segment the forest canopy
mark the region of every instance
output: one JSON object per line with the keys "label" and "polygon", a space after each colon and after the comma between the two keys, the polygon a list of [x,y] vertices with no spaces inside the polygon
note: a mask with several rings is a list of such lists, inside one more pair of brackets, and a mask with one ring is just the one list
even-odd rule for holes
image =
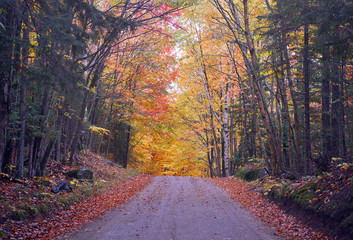
{"label": "forest canopy", "polygon": [[348,0],[187,0],[0,0],[0,167],[2,173],[19,177],[45,176],[50,160],[74,165],[77,153],[84,148],[100,154],[125,167],[132,167],[149,174],[206,176],[217,177],[233,175],[239,167],[250,163],[264,167],[270,175],[288,174],[298,176],[328,171],[334,163],[352,162],[353,148],[353,95],[352,76],[353,2]]}

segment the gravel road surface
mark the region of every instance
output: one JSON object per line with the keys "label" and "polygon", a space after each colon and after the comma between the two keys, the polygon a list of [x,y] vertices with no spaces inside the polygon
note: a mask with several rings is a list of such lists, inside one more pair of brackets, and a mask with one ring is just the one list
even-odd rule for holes
{"label": "gravel road surface", "polygon": [[280,239],[274,236],[274,232],[241,207],[224,192],[212,183],[206,179],[189,177],[155,177],[152,183],[139,194],[134,197],[130,202],[106,214],[99,219],[92,223],[82,226],[76,234],[70,236],[69,239],[86,240],[94,239],[97,240],[133,240],[137,239],[154,240],[264,240]]}

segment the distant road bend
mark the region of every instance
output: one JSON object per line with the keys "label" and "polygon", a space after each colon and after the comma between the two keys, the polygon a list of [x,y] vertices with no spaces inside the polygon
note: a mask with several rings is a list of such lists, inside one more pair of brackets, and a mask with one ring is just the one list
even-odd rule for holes
{"label": "distant road bend", "polygon": [[137,239],[154,240],[266,240],[279,239],[270,228],[256,219],[249,213],[243,209],[225,193],[206,179],[189,177],[155,177],[152,183],[133,199],[129,202],[106,214],[100,219],[95,222],[86,225],[81,228],[79,232],[71,236],[70,239],[85,240],[95,239],[96,240],[133,240]]}

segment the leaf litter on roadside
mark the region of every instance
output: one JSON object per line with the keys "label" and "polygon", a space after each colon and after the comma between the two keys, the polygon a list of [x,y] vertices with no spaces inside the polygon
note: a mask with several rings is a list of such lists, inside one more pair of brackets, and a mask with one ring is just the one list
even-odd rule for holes
{"label": "leaf litter on roadside", "polygon": [[71,232],[78,228],[78,226],[91,220],[103,214],[107,211],[114,208],[130,199],[132,197],[138,192],[151,182],[152,176],[146,175],[137,175],[132,178],[122,181],[115,187],[105,190],[105,192],[101,194],[84,200],[76,204],[72,205],[65,210],[56,213],[48,218],[42,217],[37,218],[33,221],[29,222],[23,221],[16,221],[10,220],[9,227],[11,228],[11,232],[7,235],[7,239],[53,239],[67,232]]}
{"label": "leaf litter on roadside", "polygon": [[289,240],[300,239],[322,239],[324,240],[329,239],[324,233],[316,231],[298,221],[292,216],[287,214],[277,205],[268,201],[262,194],[251,189],[250,185],[244,182],[242,182],[236,179],[228,178],[219,178],[210,180],[223,189],[234,199],[243,205],[244,207],[252,212],[262,220],[272,227],[277,233]]}

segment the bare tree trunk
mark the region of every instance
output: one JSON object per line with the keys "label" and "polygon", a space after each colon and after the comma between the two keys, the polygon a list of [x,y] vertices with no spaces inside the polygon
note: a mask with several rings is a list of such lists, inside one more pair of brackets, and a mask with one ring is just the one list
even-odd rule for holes
{"label": "bare tree trunk", "polygon": [[51,139],[47,145],[46,149],[40,162],[40,168],[38,176],[44,176],[46,175],[46,171],[50,156],[52,152],[54,146],[55,140],[56,139]]}
{"label": "bare tree trunk", "polygon": [[57,122],[58,132],[59,132],[56,140],[55,147],[55,159],[56,161],[60,161],[61,159],[61,145],[63,133],[63,121],[64,117],[63,110],[62,108],[58,110],[58,115]]}
{"label": "bare tree trunk", "polygon": [[34,166],[33,155],[34,137],[31,137],[30,140],[29,145],[28,143],[29,147],[29,158],[28,175],[31,178],[35,177],[34,176]]}
{"label": "bare tree trunk", "polygon": [[[261,132],[257,115],[256,111],[255,102],[255,96],[253,86],[250,87],[251,92],[251,96],[250,101],[251,105],[252,113],[255,117],[255,121],[256,133],[258,137],[259,144],[262,151],[262,154],[265,160],[265,164],[267,167],[268,168],[270,166],[269,157],[268,157],[265,145],[263,141],[262,133]],[[243,92],[243,97],[245,97],[244,93]]]}
{"label": "bare tree trunk", "polygon": [[338,58],[334,56],[332,66],[332,74],[331,78],[332,86],[332,107],[331,122],[332,140],[331,144],[332,148],[332,156],[335,157],[342,157],[342,153],[341,148],[342,144],[341,139],[342,141],[342,129],[341,125],[340,116],[344,114],[341,108],[341,104],[342,98],[341,99],[339,68],[340,62]]}
{"label": "bare tree trunk", "polygon": [[209,151],[209,149],[210,143],[208,135],[208,131],[206,129],[206,139],[207,155],[208,162],[211,178],[214,178],[213,163],[213,159],[212,152]]}
{"label": "bare tree trunk", "polygon": [[342,62],[340,68],[340,81],[341,99],[340,106],[342,110],[342,114],[340,117],[342,137],[342,155],[345,160],[348,160],[347,151],[346,132],[346,124],[345,103],[344,105],[345,97],[344,79],[345,73],[345,65],[342,60]]}
{"label": "bare tree trunk", "polygon": [[[305,154],[306,168],[306,172],[307,174],[311,174],[312,170],[312,165],[311,160],[312,162],[311,149],[310,116],[310,90],[309,67],[309,27],[308,22],[305,18],[304,32],[304,36],[303,63],[304,85],[304,102],[305,130]],[[306,12],[308,8],[308,0],[305,0],[305,4],[304,6]]]}
{"label": "bare tree trunk", "polygon": [[[34,143],[32,155],[34,173],[35,175],[38,173],[41,159],[41,153],[43,148],[43,144],[42,143],[43,137],[41,136],[36,136],[34,139]],[[41,132],[43,132],[46,126],[46,121],[45,119],[48,112],[49,106],[49,89],[45,88],[43,95],[42,101],[40,114],[42,117]]]}
{"label": "bare tree trunk", "polygon": [[[295,160],[293,163],[295,166],[295,171],[298,171],[298,167],[300,162],[301,162],[301,143],[300,138],[301,140],[300,130],[300,126],[298,114],[298,106],[296,93],[294,89],[292,73],[289,59],[287,47],[286,46],[284,53],[286,69],[288,81],[288,85],[290,90],[290,95],[292,100],[293,106],[294,124],[294,134],[293,134],[295,139],[293,143],[295,152]],[[285,45],[287,46],[287,42]]]}
{"label": "bare tree trunk", "polygon": [[326,171],[329,167],[332,155],[331,148],[331,129],[330,106],[330,91],[331,93],[330,84],[330,67],[328,62],[329,60],[329,48],[323,48],[323,73],[324,71],[322,82],[322,127],[322,157],[318,164],[319,170]]}
{"label": "bare tree trunk", "polygon": [[260,71],[255,49],[250,31],[249,17],[248,12],[248,0],[243,0],[244,12],[244,19],[245,35],[247,44],[251,57],[251,65],[249,71],[252,77],[252,83],[254,87],[261,113],[265,126],[268,136],[269,143],[271,154],[271,160],[272,174],[277,175],[281,173],[280,165],[281,159],[280,150],[279,152],[278,142],[275,129],[272,118],[269,113],[266,102],[264,98],[263,88],[260,84]]}
{"label": "bare tree trunk", "polygon": [[82,130],[82,122],[84,118],[88,101],[89,95],[89,89],[91,89],[96,86],[99,80],[104,69],[105,60],[108,55],[109,51],[108,49],[103,58],[104,58],[98,65],[96,69],[93,77],[88,87],[88,89],[85,89],[81,108],[80,112],[79,117],[77,120],[76,127],[72,142],[70,147],[70,151],[69,164],[72,165],[74,164],[74,160]]}
{"label": "bare tree trunk", "polygon": [[16,177],[19,178],[23,177],[24,171],[24,154],[25,142],[26,122],[26,118],[27,106],[26,99],[27,91],[26,74],[25,70],[26,70],[28,64],[29,44],[29,32],[27,27],[28,23],[28,14],[26,10],[23,17],[23,23],[26,27],[23,28],[23,40],[24,44],[22,48],[22,63],[20,81],[20,104],[19,108],[20,122],[21,120],[20,127],[20,134],[18,144],[17,167],[17,172]]}

